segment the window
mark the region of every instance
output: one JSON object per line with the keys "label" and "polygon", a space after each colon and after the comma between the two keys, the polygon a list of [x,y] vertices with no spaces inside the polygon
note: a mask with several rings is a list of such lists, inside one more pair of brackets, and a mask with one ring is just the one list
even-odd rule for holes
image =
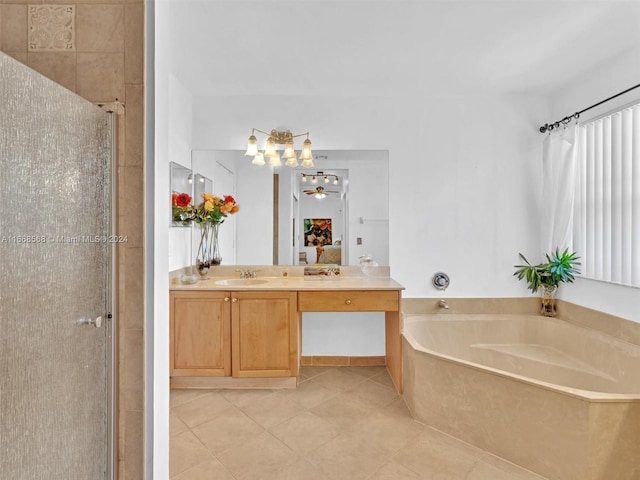
{"label": "window", "polygon": [[638,104],[581,125],[576,188],[574,206],[573,247],[581,256],[583,277],[640,287],[640,104]]}

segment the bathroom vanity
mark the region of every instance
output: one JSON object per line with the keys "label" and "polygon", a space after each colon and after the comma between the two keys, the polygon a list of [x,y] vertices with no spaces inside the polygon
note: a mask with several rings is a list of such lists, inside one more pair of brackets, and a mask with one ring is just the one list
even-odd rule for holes
{"label": "bathroom vanity", "polygon": [[366,277],[359,275],[309,279],[301,275],[273,276],[239,279],[237,273],[226,275],[224,270],[217,270],[216,275],[203,279],[192,285],[181,284],[178,273],[171,276],[170,307],[170,371],[172,388],[220,388],[295,387],[300,363],[303,312],[385,312],[385,356],[387,368],[398,391],[402,391],[401,345],[400,332],[400,304],[403,287],[387,276]]}

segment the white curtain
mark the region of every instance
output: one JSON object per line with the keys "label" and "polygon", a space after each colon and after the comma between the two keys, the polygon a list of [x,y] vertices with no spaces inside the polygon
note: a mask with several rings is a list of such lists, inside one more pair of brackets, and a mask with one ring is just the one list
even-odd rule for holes
{"label": "white curtain", "polygon": [[557,248],[563,250],[571,245],[572,235],[573,211],[576,167],[579,144],[578,140],[579,128],[577,124],[572,124],[553,131],[545,138],[543,146],[543,193],[541,205],[541,245],[544,253],[550,253]]}

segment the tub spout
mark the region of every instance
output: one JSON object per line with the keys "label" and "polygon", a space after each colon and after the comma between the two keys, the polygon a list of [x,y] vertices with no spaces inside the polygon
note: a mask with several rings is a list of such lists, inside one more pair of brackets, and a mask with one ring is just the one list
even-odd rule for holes
{"label": "tub spout", "polygon": [[441,299],[438,304],[440,308],[447,309],[449,309],[449,306],[444,299]]}

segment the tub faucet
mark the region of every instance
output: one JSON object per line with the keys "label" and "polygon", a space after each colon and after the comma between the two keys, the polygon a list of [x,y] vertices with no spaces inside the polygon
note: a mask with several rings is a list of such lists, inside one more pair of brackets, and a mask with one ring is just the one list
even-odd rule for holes
{"label": "tub faucet", "polygon": [[449,309],[449,306],[444,299],[441,299],[438,304],[440,308],[447,309]]}

